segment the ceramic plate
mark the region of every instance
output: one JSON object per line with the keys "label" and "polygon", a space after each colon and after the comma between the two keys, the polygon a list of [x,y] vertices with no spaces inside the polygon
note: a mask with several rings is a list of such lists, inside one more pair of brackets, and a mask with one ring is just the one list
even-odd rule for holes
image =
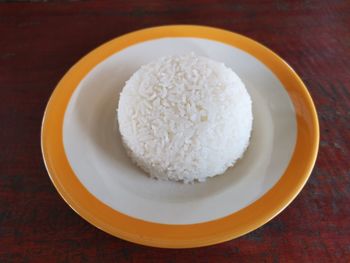
{"label": "ceramic plate", "polygon": [[[56,87],[49,101],[43,120],[41,142],[43,155],[50,178],[63,199],[81,216],[93,225],[119,238],[150,246],[180,248],[204,246],[236,238],[265,224],[285,208],[298,194],[308,179],[314,164],[318,150],[319,134],[317,115],[311,98],[304,84],[290,66],[274,53],[260,44],[241,35],[224,30],[200,26],[179,25],[158,27],[141,30],[119,37],[99,47],[84,57],[69,70]],[[190,52],[223,62],[240,76],[252,98],[254,119],[251,143],[243,158],[224,174],[210,179],[203,183],[185,184],[153,180],[148,177],[129,160],[122,146],[115,117],[119,94],[126,80],[142,65],[162,56],[174,54],[184,54]]]}

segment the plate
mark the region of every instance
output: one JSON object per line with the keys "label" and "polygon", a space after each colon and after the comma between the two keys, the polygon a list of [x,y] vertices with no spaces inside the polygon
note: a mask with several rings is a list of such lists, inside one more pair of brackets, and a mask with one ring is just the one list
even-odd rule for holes
{"label": "plate", "polygon": [[[112,40],[92,51],[75,64],[58,83],[47,105],[43,120],[41,138],[42,152],[48,173],[58,192],[74,211],[93,225],[110,234],[128,241],[155,247],[182,248],[205,246],[233,239],[260,227],[281,212],[299,193],[310,175],[317,155],[319,139],[319,129],[317,116],[313,102],[303,82],[288,64],[269,49],[249,38],[225,30],[202,26],[176,25],[150,28],[130,33]],[[189,53],[190,52],[223,62],[240,76],[252,98],[254,119],[251,143],[243,158],[224,174],[210,179],[204,183],[184,184],[151,179],[135,166],[126,155],[121,143],[116,116],[118,96],[126,80],[142,65],[164,55]]]}

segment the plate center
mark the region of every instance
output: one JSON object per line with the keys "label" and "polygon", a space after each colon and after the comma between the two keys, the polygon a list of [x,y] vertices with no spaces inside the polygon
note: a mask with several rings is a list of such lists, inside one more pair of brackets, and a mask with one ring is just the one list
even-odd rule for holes
{"label": "plate center", "polygon": [[[289,162],[294,148],[296,136],[296,125],[294,109],[288,95],[279,81],[267,67],[255,58],[239,49],[218,42],[195,38],[166,38],[145,42],[132,46],[110,57],[95,67],[81,82],[75,91],[70,101],[65,115],[63,135],[64,146],[70,164],[76,175],[86,188],[100,200],[114,209],[133,217],[153,222],[172,224],[186,224],[204,222],[224,217],[249,205],[269,190],[281,177]],[[161,56],[175,54],[183,54],[191,52],[223,62],[240,76],[252,98],[254,119],[251,143],[243,158],[232,168],[222,175],[209,179],[204,183],[185,184],[174,182],[157,181],[146,176],[144,172],[134,165],[125,153],[118,130],[116,120],[116,109],[120,92],[126,80],[142,65]]]}

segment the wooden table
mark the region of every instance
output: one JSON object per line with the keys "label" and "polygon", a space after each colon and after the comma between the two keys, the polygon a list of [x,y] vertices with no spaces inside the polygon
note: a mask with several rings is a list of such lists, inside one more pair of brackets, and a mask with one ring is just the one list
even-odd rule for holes
{"label": "wooden table", "polygon": [[[30,3],[11,3],[7,1],[0,4],[0,182],[0,262],[350,262],[350,151],[350,1],[244,1],[240,5],[224,1],[151,1],[144,3],[137,1],[36,1]],[[235,240],[210,247],[182,250],[158,249],[140,246],[110,236],[90,225],[73,212],[59,196],[48,178],[42,159],[40,148],[40,127],[46,103],[56,84],[65,72],[82,56],[105,41],[137,29],[158,25],[182,23],[209,25],[227,29],[246,35],[268,46],[283,58],[299,73],[311,92],[319,114],[321,131],[320,150],[316,166],[309,181],[297,199],[282,213],[266,225],[251,233]]]}

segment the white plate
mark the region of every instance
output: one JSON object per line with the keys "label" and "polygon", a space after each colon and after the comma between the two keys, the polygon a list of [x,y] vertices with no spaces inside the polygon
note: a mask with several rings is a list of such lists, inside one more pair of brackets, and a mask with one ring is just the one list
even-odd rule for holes
{"label": "white plate", "polygon": [[[59,193],[76,212],[88,221],[103,230],[120,238],[147,245],[162,247],[194,247],[218,243],[244,234],[257,228],[278,214],[295,198],[309,177],[317,155],[319,136],[317,115],[312,100],[300,78],[284,61],[271,51],[258,43],[243,36],[219,29],[197,26],[166,26],[142,30],[114,39],[88,54],[69,70],[57,86],[47,106],[42,127],[42,150],[48,172]],[[185,54],[191,52],[223,62],[240,76],[252,98],[254,119],[251,143],[243,158],[222,175],[209,179],[203,183],[185,184],[174,182],[159,181],[150,178],[132,163],[125,153],[118,130],[116,111],[119,94],[125,82],[140,66],[165,55]]]}

